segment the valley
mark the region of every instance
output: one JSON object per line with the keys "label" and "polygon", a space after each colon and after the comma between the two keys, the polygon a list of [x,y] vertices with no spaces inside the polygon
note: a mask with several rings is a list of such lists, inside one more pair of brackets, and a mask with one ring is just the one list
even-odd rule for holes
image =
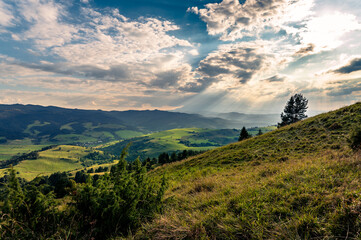
{"label": "valley", "polygon": [[[361,214],[359,210],[361,182],[361,161],[359,151],[361,128],[361,102],[335,111],[318,115],[281,128],[272,127],[248,128],[253,137],[237,142],[239,130],[233,129],[181,128],[150,133],[139,136],[130,135],[129,139],[116,140],[90,147],[71,145],[59,145],[49,146],[44,149],[43,145],[25,145],[30,142],[25,139],[21,141],[15,140],[19,145],[1,145],[3,160],[12,153],[26,154],[37,153],[36,159],[23,159],[14,166],[13,170],[6,168],[0,170],[4,180],[12,177],[14,171],[28,185],[36,184],[47,195],[46,189],[53,189],[62,209],[70,202],[80,204],[78,197],[91,193],[93,201],[102,201],[104,195],[95,195],[113,187],[116,174],[132,183],[149,179],[148,185],[128,185],[128,191],[135,191],[145,186],[158,186],[160,193],[164,194],[161,202],[157,202],[163,209],[142,224],[131,225],[133,230],[131,239],[289,239],[332,238],[336,236],[357,238],[361,233]],[[58,213],[66,219],[67,212],[63,210]],[[96,225],[99,231],[106,231],[103,225]],[[100,219],[102,215],[94,215],[93,218]],[[116,234],[126,236],[123,230]],[[73,196],[72,191],[81,191]],[[168,157],[164,160],[164,152]],[[129,204],[134,200],[128,199]]]}

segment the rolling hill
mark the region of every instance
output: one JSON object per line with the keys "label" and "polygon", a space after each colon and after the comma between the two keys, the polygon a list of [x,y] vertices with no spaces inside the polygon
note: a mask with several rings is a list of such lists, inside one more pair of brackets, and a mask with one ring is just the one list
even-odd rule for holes
{"label": "rolling hill", "polygon": [[151,174],[156,178],[166,175],[169,181],[169,187],[166,195],[164,212],[153,221],[145,224],[137,234],[135,239],[359,239],[361,235],[361,163],[360,152],[350,149],[349,138],[355,127],[361,127],[361,102],[351,106],[310,118],[305,120],[253,138],[208,151],[198,156],[157,168]]}
{"label": "rolling hill", "polygon": [[[85,167],[100,164],[112,163],[115,158],[110,155],[105,154],[101,151],[90,148],[83,147],[79,146],[63,145],[58,145],[60,146],[47,147],[43,150],[38,152],[38,157],[35,159],[27,158],[21,161],[14,166],[14,169],[18,172],[18,176],[25,179],[29,181],[33,179],[38,176],[43,176],[49,175],[56,172],[67,172],[87,168]],[[2,168],[0,171],[0,178],[9,170],[6,168]],[[39,150],[38,148],[33,150]]]}
{"label": "rolling hill", "polygon": [[211,129],[185,128],[183,129],[175,129],[149,134],[147,135],[126,140],[101,148],[100,149],[105,152],[116,155],[120,155],[121,151],[130,143],[131,143],[127,160],[131,161],[135,160],[138,156],[143,160],[148,157],[153,158],[164,152],[169,153],[177,151],[187,150],[204,151],[228,144],[237,141],[239,133],[239,131],[235,129],[225,129],[221,130]]}
{"label": "rolling hill", "polygon": [[0,143],[4,143],[22,139],[26,141],[30,140],[34,144],[81,144],[89,146],[111,141],[139,136],[150,132],[167,130],[175,128],[186,128],[190,127],[207,128],[226,128],[227,124],[227,120],[216,118],[207,118],[200,115],[155,110],[153,111],[112,111],[90,110],[68,109],[51,106],[47,107],[32,105],[24,105],[16,104],[14,105],[0,105]]}

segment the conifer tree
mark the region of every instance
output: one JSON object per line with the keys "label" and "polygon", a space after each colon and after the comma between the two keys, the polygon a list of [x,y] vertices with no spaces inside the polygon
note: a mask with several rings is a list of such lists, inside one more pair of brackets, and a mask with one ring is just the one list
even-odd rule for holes
{"label": "conifer tree", "polygon": [[296,94],[293,96],[291,96],[286,105],[283,112],[281,114],[281,118],[282,122],[278,123],[278,127],[280,127],[294,123],[303,119],[307,117],[308,116],[304,113],[307,111],[308,106],[308,100],[301,94]]}
{"label": "conifer tree", "polygon": [[263,134],[262,130],[260,128],[257,134],[257,136],[259,136]]}
{"label": "conifer tree", "polygon": [[251,136],[247,131],[245,127],[244,126],[241,130],[240,135],[238,139],[238,141],[242,141],[243,140],[251,137]]}

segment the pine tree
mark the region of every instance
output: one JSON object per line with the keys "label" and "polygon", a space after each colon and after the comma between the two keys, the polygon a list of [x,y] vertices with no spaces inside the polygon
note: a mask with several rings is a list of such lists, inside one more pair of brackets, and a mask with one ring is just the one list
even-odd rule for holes
{"label": "pine tree", "polygon": [[301,94],[296,94],[293,96],[291,96],[286,105],[283,112],[281,114],[281,118],[282,122],[278,123],[278,127],[280,127],[294,123],[303,119],[307,117],[308,116],[304,114],[307,110],[308,106],[308,100]]}
{"label": "pine tree", "polygon": [[243,140],[251,137],[247,131],[245,127],[244,126],[241,130],[240,135],[238,139],[238,141],[242,141]]}
{"label": "pine tree", "polygon": [[263,134],[262,130],[260,128],[257,134],[257,136],[259,136]]}

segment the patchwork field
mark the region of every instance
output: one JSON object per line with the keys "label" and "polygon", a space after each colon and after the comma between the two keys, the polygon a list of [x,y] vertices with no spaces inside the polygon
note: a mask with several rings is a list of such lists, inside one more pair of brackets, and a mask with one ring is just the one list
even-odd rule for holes
{"label": "patchwork field", "polygon": [[3,144],[1,145],[0,146],[0,161],[9,159],[13,156],[16,155],[20,155],[24,153],[30,153],[28,152],[39,150],[45,146],[46,145],[27,145],[7,144]]}
{"label": "patchwork field", "polygon": [[[26,160],[22,161],[17,165],[13,168],[18,172],[20,177],[30,180],[37,176],[44,175],[48,175],[55,172],[60,172],[81,169],[86,168],[82,165],[81,158],[86,156],[90,153],[95,151],[88,148],[77,146],[61,145],[54,148],[44,151],[39,152],[39,156],[38,159],[32,160]],[[3,175],[7,170],[5,169],[0,169],[0,175]],[[101,153],[101,151],[96,151]]]}

